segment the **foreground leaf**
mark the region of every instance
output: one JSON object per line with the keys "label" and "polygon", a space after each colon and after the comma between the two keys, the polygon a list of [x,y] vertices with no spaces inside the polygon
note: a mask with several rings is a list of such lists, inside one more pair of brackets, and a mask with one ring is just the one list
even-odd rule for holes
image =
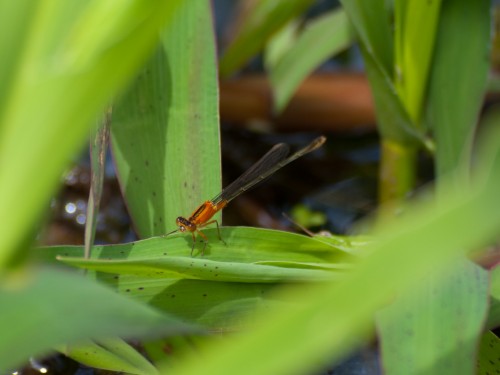
{"label": "foreground leaf", "polygon": [[0,86],[2,102],[0,106],[0,224],[0,272],[29,239],[37,220],[54,192],[64,169],[70,159],[84,143],[91,125],[113,95],[123,88],[151,53],[157,40],[158,31],[174,14],[181,1],[135,0],[121,2],[96,0],[83,2],[51,1],[32,2],[28,0],[14,1],[0,1],[0,21],[3,35],[0,39],[0,51],[5,58],[0,63]]}
{"label": "foreground leaf", "polygon": [[73,344],[90,339],[106,339],[110,337],[121,336],[129,338],[140,337],[183,334],[190,332],[199,332],[199,330],[148,307],[120,296],[106,288],[80,276],[52,269],[47,269],[32,274],[27,280],[13,280],[9,283],[4,283],[0,290],[0,329],[2,336],[0,343],[0,362],[2,371],[20,365],[30,357],[45,354],[53,348],[65,344]]}
{"label": "foreground leaf", "polygon": [[450,274],[428,277],[422,281],[424,287],[414,293],[402,296],[393,304],[379,313],[377,321],[381,338],[384,368],[387,374],[414,374],[473,373],[476,366],[478,333],[482,328],[487,309],[485,302],[488,296],[488,279],[487,272],[478,266],[465,259],[458,262]]}

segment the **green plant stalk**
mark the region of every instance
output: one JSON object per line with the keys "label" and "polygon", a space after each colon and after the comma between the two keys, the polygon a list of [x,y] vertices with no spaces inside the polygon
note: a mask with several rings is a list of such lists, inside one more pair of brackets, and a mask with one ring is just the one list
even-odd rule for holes
{"label": "green plant stalk", "polygon": [[416,178],[416,162],[418,147],[413,145],[404,144],[392,139],[383,138],[381,144],[381,155],[379,175],[379,203],[386,203],[404,198],[414,187]]}

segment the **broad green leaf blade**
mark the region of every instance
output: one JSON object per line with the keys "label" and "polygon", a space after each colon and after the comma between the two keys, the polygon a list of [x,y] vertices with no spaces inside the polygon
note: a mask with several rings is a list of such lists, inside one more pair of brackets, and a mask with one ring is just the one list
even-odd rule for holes
{"label": "broad green leaf blade", "polygon": [[[429,113],[427,117],[430,127],[433,131],[438,146],[436,156],[436,170],[439,176],[453,171],[464,160],[466,164],[470,161],[471,155],[472,137],[485,92],[489,67],[490,29],[490,11],[492,5],[487,1],[450,0],[443,2],[441,14],[428,98]],[[468,33],[463,33],[464,28],[468,29]]]}
{"label": "broad green leaf blade", "polygon": [[410,0],[395,0],[395,22],[396,26],[394,31],[395,47],[395,85],[399,95],[412,121],[418,126],[422,116],[422,110],[428,79],[429,70],[434,48],[441,4],[441,0],[432,1]]}
{"label": "broad green leaf blade", "polygon": [[188,325],[148,307],[125,298],[98,284],[77,275],[51,269],[32,273],[27,280],[12,280],[5,282],[0,290],[0,329],[2,336],[0,343],[0,363],[4,371],[19,365],[30,357],[47,353],[52,348],[65,344],[73,344],[90,339],[104,339],[116,336],[132,337],[180,334],[199,331]]}
{"label": "broad green leaf blade", "polygon": [[97,342],[89,341],[75,345],[69,345],[57,350],[76,361],[87,366],[105,370],[141,375],[158,375],[158,370],[135,349],[122,339],[108,339]]}
{"label": "broad green leaf blade", "polygon": [[293,44],[270,69],[270,76],[273,87],[275,99],[275,110],[279,112],[282,111],[297,88],[304,78],[329,57],[344,50],[353,42],[354,34],[346,15],[342,10],[337,10],[326,14],[310,22]]}
{"label": "broad green leaf blade", "polygon": [[383,365],[386,374],[442,374],[446,373],[461,374],[472,374],[476,366],[478,333],[482,328],[487,310],[486,302],[488,295],[488,278],[487,271],[465,259],[456,264],[451,273],[424,279],[422,288],[414,293],[400,296],[396,302],[380,312],[377,317],[378,329],[381,335]]}
{"label": "broad green leaf blade", "polygon": [[[202,230],[209,240],[203,259],[215,261],[229,262],[252,263],[262,261],[289,261],[309,263],[330,263],[337,258],[344,258],[345,250],[323,240],[292,233],[273,230],[244,227],[221,227],[220,231],[226,245],[219,240],[215,228]],[[183,257],[190,259],[196,259],[190,257],[192,239],[190,234],[177,234],[164,237],[157,237],[130,243],[111,245],[97,245],[92,248],[92,259],[123,260],[161,259],[168,256]],[[54,246],[41,248],[38,254],[42,260],[53,261],[57,256],[72,257],[83,257],[82,246]],[[199,250],[203,249],[203,244],[199,243]]]}
{"label": "broad green leaf blade", "polygon": [[3,36],[0,40],[1,56],[9,56],[0,63],[0,77],[10,77],[1,84],[0,131],[0,271],[13,256],[14,252],[29,241],[30,233],[55,190],[60,177],[71,156],[77,152],[88,135],[89,126],[113,95],[123,88],[132,75],[148,57],[157,39],[157,30],[174,15],[180,1],[132,0],[124,2],[94,0],[83,2],[51,1],[47,2],[1,1],[0,22]]}
{"label": "broad green leaf blade", "polygon": [[[287,300],[276,298],[272,292],[278,285],[274,284],[252,283],[232,283],[197,280],[164,278],[161,274],[152,275],[156,278],[138,276],[98,273],[94,276],[101,282],[113,288],[119,293],[149,304],[159,309],[180,317],[188,321],[193,321],[215,330],[230,331],[242,328],[243,324],[248,324],[244,317],[253,316],[258,309],[269,310],[277,306],[288,305],[298,302],[295,298]],[[213,260],[222,262],[255,263],[261,261],[289,263],[293,259],[302,264],[313,265],[320,269],[320,265],[328,266],[334,264],[343,269],[339,259],[343,259],[345,251],[337,249],[334,245],[324,243],[322,239],[315,239],[300,235],[277,231],[252,228],[221,228],[222,235],[228,246],[218,241],[215,229],[203,231],[208,235],[210,241],[204,257],[199,259],[204,261]],[[176,235],[165,238],[152,238],[128,244],[101,246],[94,246],[92,253],[93,259],[136,260],[155,258],[161,261],[163,258],[184,256],[189,261],[199,258],[190,258],[191,242],[190,236]],[[75,257],[83,257],[83,250],[81,246],[41,247],[38,252],[42,261],[54,264],[56,256]],[[354,240],[352,246],[356,246],[360,241]],[[343,238],[340,242],[344,243],[347,239]],[[89,276],[95,275],[90,271]]]}
{"label": "broad green leaf blade", "polygon": [[261,50],[268,39],[288,22],[302,13],[313,1],[311,0],[257,0],[254,6],[245,20],[237,36],[229,47],[225,51],[220,61],[220,73],[223,77],[227,77],[232,74],[238,69],[247,61]]}
{"label": "broad green leaf blade", "polygon": [[[327,359],[330,364],[345,356],[367,336],[374,312],[394,298],[395,293],[405,293],[413,287],[417,287],[422,276],[431,272],[436,273],[446,269],[462,256],[463,249],[477,248],[496,238],[500,224],[500,210],[490,203],[497,198],[500,185],[500,138],[497,131],[493,136],[493,152],[478,161],[482,171],[490,176],[478,175],[473,188],[465,187],[459,192],[450,185],[440,204],[422,203],[409,208],[408,215],[395,219],[378,232],[377,241],[369,247],[370,255],[362,259],[346,279],[334,284],[293,291],[295,298],[303,304],[297,308],[283,308],[261,317],[259,328],[249,333],[213,344],[203,352],[203,360],[187,359],[175,374],[181,375],[205,373],[226,374],[303,374]],[[472,227],[470,223],[481,223]]]}
{"label": "broad green leaf blade", "polygon": [[221,186],[218,99],[215,50],[210,5],[208,1],[185,1],[173,21],[162,33],[162,41],[154,56],[126,94],[114,108],[112,131],[112,142],[120,183],[136,230],[142,238],[164,234],[175,229],[175,217],[188,215],[200,204],[220,192]]}
{"label": "broad green leaf blade", "polygon": [[482,337],[480,344],[477,371],[477,375],[484,375],[493,374],[499,370],[500,366],[500,359],[498,355],[500,352],[500,340],[492,331],[487,331]]}
{"label": "broad green leaf blade", "polygon": [[261,264],[210,261],[206,259],[191,259],[187,257],[174,257],[170,256],[162,259],[156,258],[126,261],[90,260],[79,258],[70,258],[60,257],[59,260],[66,264],[94,271],[118,274],[126,274],[151,278],[165,277],[172,278],[244,283],[277,283],[332,280],[340,277],[340,275],[321,269],[302,268],[281,266],[279,267]]}

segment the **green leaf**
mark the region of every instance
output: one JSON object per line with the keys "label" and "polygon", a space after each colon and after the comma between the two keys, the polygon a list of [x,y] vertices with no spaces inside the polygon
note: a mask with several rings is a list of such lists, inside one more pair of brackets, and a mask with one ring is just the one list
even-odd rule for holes
{"label": "green leaf", "polygon": [[487,271],[465,259],[456,264],[450,274],[424,278],[422,288],[414,293],[400,296],[396,302],[379,312],[377,317],[378,329],[381,335],[381,344],[383,359],[383,366],[387,374],[416,374],[473,373],[476,365],[478,332],[482,330],[483,322],[487,311],[488,281]]}
{"label": "green leaf", "polygon": [[[427,118],[430,127],[433,131],[438,146],[436,156],[436,169],[439,176],[453,171],[461,163],[465,161],[466,166],[470,161],[473,132],[483,100],[486,87],[489,68],[490,26],[490,4],[486,1],[451,0],[443,2],[441,14],[428,98],[429,112]],[[464,28],[468,29],[468,33],[463,33]]]}
{"label": "green leaf", "polygon": [[[273,230],[245,227],[220,227],[220,233],[226,244],[218,239],[216,228],[203,229],[203,233],[208,237],[209,241],[203,259],[208,260],[226,262],[252,263],[262,261],[289,261],[313,263],[329,263],[339,257],[343,258],[345,253],[343,248],[327,243],[321,238],[313,238],[297,234]],[[164,237],[156,237],[130,243],[111,245],[97,245],[92,248],[92,259],[113,260],[140,260],[156,258],[160,260],[166,257],[185,257],[192,260],[197,259],[190,257],[192,240],[191,235],[187,234],[176,234]],[[38,255],[41,260],[52,261],[58,256],[71,257],[83,257],[82,246],[54,246],[41,248]],[[200,243],[197,249],[201,251],[204,244]]]}
{"label": "green leaf", "polygon": [[[153,268],[156,260],[161,264],[165,259],[184,257],[186,262],[195,262],[199,265],[221,262],[235,263],[239,268],[251,263],[271,265],[279,273],[279,267],[300,268],[314,270],[344,271],[353,257],[349,256],[345,259],[346,250],[340,250],[335,245],[327,243],[322,239],[315,239],[300,235],[278,231],[252,228],[221,228],[221,233],[228,246],[219,241],[215,229],[204,230],[210,241],[203,258],[190,258],[191,237],[187,235],[175,235],[164,238],[152,238],[128,244],[96,246],[92,249],[92,259],[111,260],[148,261]],[[253,283],[222,282],[218,277],[211,277],[220,281],[199,280],[180,278],[167,278],[163,270],[155,270],[144,276],[120,275],[90,272],[88,276],[95,277],[101,282],[115,289],[118,293],[148,304],[189,321],[193,321],[216,330],[230,330],[241,329],[245,322],[244,317],[252,315],[259,309],[268,310],[277,306],[297,303],[295,298],[284,300],[276,297],[272,292],[280,284],[264,283],[260,279]],[[37,253],[43,261],[54,264],[56,256],[73,257],[83,257],[83,246],[57,246],[41,248]],[[343,244],[351,253],[360,241],[354,240],[352,245]],[[236,272],[228,268],[228,272]]]}
{"label": "green leaf", "polygon": [[224,77],[231,75],[245,63],[249,59],[259,52],[270,37],[280,29],[288,22],[302,13],[313,1],[311,0],[258,0],[245,19],[237,36],[225,51],[220,61],[220,74]]}
{"label": "green leaf", "polygon": [[166,233],[175,229],[175,217],[188,215],[202,202],[215,196],[221,189],[220,149],[217,81],[215,61],[215,52],[210,5],[207,1],[184,2],[174,21],[162,32],[162,42],[155,55],[127,93],[114,108],[112,132],[113,152],[117,167],[119,178],[135,228],[143,238]]}
{"label": "green leaf", "polygon": [[158,370],[134,348],[122,339],[108,339],[97,342],[89,341],[75,345],[68,345],[57,350],[83,365],[101,369],[140,375],[158,375]]}
{"label": "green leaf", "polygon": [[82,2],[53,1],[47,2],[13,1],[0,2],[0,23],[2,27],[0,50],[5,58],[0,63],[1,90],[0,121],[0,271],[13,259],[17,250],[28,242],[34,226],[55,190],[63,170],[70,158],[83,145],[90,126],[112,96],[124,87],[133,74],[148,57],[156,41],[158,29],[172,17],[180,1],[132,0],[122,2],[97,0]]}
{"label": "green leaf", "polygon": [[144,305],[118,295],[106,288],[77,275],[52,269],[48,269],[31,273],[29,278],[5,280],[0,290],[0,329],[2,336],[0,343],[0,362],[3,370],[20,365],[30,357],[45,354],[52,348],[65,344],[73,344],[90,339],[106,339],[113,336],[136,337],[182,334],[199,330]]}
{"label": "green leaf", "polygon": [[314,20],[310,21],[304,30],[286,52],[270,68],[270,76],[275,97],[275,110],[279,112],[282,111],[297,88],[304,78],[329,57],[344,50],[353,42],[354,34],[346,15],[341,9],[328,13]]}
{"label": "green leaf", "polygon": [[298,36],[301,25],[298,19],[293,19],[273,35],[266,44],[263,59],[264,57],[264,63],[266,70],[270,71],[290,48],[292,48]]}

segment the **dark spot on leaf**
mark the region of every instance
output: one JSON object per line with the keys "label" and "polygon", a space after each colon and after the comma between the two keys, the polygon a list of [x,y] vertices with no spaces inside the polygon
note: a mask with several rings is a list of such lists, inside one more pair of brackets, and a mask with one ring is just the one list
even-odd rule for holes
{"label": "dark spot on leaf", "polygon": [[116,275],[112,278],[116,280],[120,278],[118,277],[120,276]]}
{"label": "dark spot on leaf", "polygon": [[203,297],[207,297],[207,294],[203,294]]}
{"label": "dark spot on leaf", "polygon": [[130,289],[127,289],[124,291],[129,292],[130,292]]}
{"label": "dark spot on leaf", "polygon": [[164,256],[168,255],[166,254],[168,253],[163,253]]}
{"label": "dark spot on leaf", "polygon": [[149,165],[149,161],[147,160],[145,160],[145,166],[148,167]]}
{"label": "dark spot on leaf", "polygon": [[138,287],[138,290],[144,290],[144,287]]}
{"label": "dark spot on leaf", "polygon": [[183,186],[184,184],[184,188],[187,188],[187,182],[184,182]]}
{"label": "dark spot on leaf", "polygon": [[169,355],[173,353],[173,349],[172,345],[168,344],[166,344],[162,346],[162,350],[164,353]]}
{"label": "dark spot on leaf", "polygon": [[156,192],[154,191],[153,190],[152,194],[155,198],[156,196]]}
{"label": "dark spot on leaf", "polygon": [[171,298],[175,298],[175,294],[173,294],[172,293]]}

